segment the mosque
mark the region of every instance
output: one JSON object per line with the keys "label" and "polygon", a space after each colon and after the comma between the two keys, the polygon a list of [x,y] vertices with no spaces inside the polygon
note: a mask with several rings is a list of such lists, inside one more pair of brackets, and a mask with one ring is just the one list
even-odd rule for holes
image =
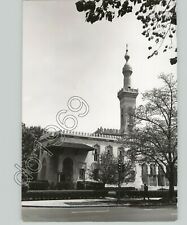
{"label": "mosque", "polygon": [[[115,156],[125,158],[125,152],[126,150],[119,140],[122,134],[127,133],[133,128],[130,121],[129,110],[136,108],[136,99],[138,95],[138,89],[131,88],[131,76],[133,72],[132,68],[129,63],[130,57],[128,53],[128,48],[126,51],[125,58],[126,62],[122,70],[124,79],[123,86],[117,94],[120,104],[120,130],[99,128],[96,132],[90,134],[79,132],[67,132],[59,133],[58,137],[55,138],[55,141],[50,141],[45,134],[42,136],[40,141],[45,148],[46,146],[50,153],[41,148],[39,158],[42,165],[41,169],[38,174],[38,180],[46,180],[50,183],[56,184],[65,182],[72,184],[72,188],[76,188],[77,181],[90,180],[89,176],[87,172],[91,167],[97,175],[98,171],[98,162],[102,153],[106,151]],[[123,182],[122,186],[127,186],[134,187],[138,189],[142,189],[144,182],[148,185],[150,189],[168,188],[168,181],[163,172],[162,169],[153,163],[136,162],[134,168],[135,174],[134,181],[127,184]]]}

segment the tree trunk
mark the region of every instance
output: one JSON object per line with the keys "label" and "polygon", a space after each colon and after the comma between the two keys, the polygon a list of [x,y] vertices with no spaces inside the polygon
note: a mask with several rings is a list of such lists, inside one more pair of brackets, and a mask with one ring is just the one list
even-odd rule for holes
{"label": "tree trunk", "polygon": [[170,166],[169,179],[169,200],[171,200],[172,201],[174,197],[174,167],[172,166]]}
{"label": "tree trunk", "polygon": [[117,197],[117,201],[119,204],[120,201],[120,199],[121,195],[120,197],[121,193],[120,194],[121,186],[121,172],[122,171],[118,170],[118,184]]}

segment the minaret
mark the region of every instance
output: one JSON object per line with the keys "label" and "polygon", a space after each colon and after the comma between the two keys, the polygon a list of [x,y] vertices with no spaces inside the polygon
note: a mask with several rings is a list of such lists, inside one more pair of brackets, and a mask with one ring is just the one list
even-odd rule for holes
{"label": "minaret", "polygon": [[128,53],[128,45],[126,45],[126,53],[124,57],[126,61],[122,71],[124,78],[123,88],[118,92],[118,96],[120,103],[120,122],[121,126],[120,127],[120,131],[122,134],[127,133],[131,130],[132,130],[132,124],[129,112],[135,108],[136,106],[136,98],[138,94],[138,89],[132,89],[131,86],[131,81],[132,69],[128,62],[130,58],[129,54]]}

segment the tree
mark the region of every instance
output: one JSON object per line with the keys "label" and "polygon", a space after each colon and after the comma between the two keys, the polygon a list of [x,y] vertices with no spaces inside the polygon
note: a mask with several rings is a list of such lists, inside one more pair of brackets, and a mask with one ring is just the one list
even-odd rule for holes
{"label": "tree", "polygon": [[[120,161],[119,162],[119,158],[115,157],[112,155],[106,152],[105,152],[101,154],[100,159],[97,164],[96,167],[91,169],[90,172],[90,177],[93,179],[100,181],[105,184],[118,184],[118,186],[123,182],[127,183],[133,180],[135,174],[134,173],[134,165],[132,161],[128,160],[124,161],[124,159]],[[97,175],[96,173],[97,170]]]}
{"label": "tree", "polygon": [[[22,122],[22,169],[29,173],[32,171],[28,171],[27,165],[29,157],[30,158],[38,158],[39,156],[39,149],[37,149],[36,145],[36,141],[38,141],[40,137],[41,137],[43,133],[43,129],[41,127],[37,126],[38,127],[34,126],[28,127],[24,124]],[[29,163],[29,167],[34,170],[34,169],[38,167],[38,164],[33,160],[31,161],[30,159]],[[35,174],[32,174],[33,180],[35,180],[37,176],[36,172]],[[22,175],[22,179],[24,180],[24,172]]]}
{"label": "tree", "polygon": [[169,50],[173,50],[174,56],[173,58],[170,58],[170,62],[172,65],[177,63],[177,59],[176,54],[177,50],[175,45],[173,42],[174,38],[176,38],[176,27],[177,23],[176,12],[176,0],[80,0],[76,2],[76,7],[79,12],[85,12],[86,21],[92,24],[103,19],[112,22],[114,18],[118,17],[122,17],[129,13],[135,13],[136,19],[142,22],[142,27],[143,31],[142,33],[151,43],[148,49],[152,52],[149,54],[148,58],[158,55],[160,49],[164,52]]}
{"label": "tree", "polygon": [[163,74],[158,77],[162,80],[164,85],[160,88],[155,88],[150,91],[148,91],[143,94],[143,99],[145,104],[138,107],[134,112],[130,112],[137,124],[135,128],[125,137],[125,141],[129,148],[129,154],[136,155],[139,160],[147,160],[151,162],[154,162],[161,167],[169,181],[169,197],[172,198],[174,193],[175,172],[177,165],[177,86],[176,88],[177,83],[173,75],[165,75]]}

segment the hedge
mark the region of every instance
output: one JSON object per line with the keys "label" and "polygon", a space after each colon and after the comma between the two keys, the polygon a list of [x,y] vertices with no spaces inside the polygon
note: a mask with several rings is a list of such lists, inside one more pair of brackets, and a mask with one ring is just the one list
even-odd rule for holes
{"label": "hedge", "polygon": [[47,190],[49,186],[49,185],[48,181],[44,180],[39,180],[37,181],[33,181],[29,182],[29,190]]}
{"label": "hedge", "polygon": [[[115,190],[117,191],[113,191],[109,192],[109,196],[112,197],[117,197],[117,194],[120,194],[120,197],[133,198],[143,198],[144,196],[144,191],[140,190],[125,190],[127,191],[121,190]],[[152,190],[148,191],[148,196],[151,198],[167,198],[169,195],[169,191],[167,190]],[[177,192],[176,189],[174,192],[174,196],[177,197]]]}
{"label": "hedge", "polygon": [[[144,196],[144,191],[134,190],[125,190],[127,191],[122,190],[118,191],[117,188],[114,192],[114,190],[107,191],[109,190],[30,190],[26,192],[22,192],[22,200],[47,200],[54,199],[52,200],[59,199],[78,199],[97,198],[103,198],[108,196],[117,198],[117,196],[119,193],[121,198],[143,198]],[[154,191],[149,191],[148,193],[150,198],[166,198],[170,195],[169,194],[168,190],[158,190]],[[177,191],[174,191],[174,196],[177,197]]]}
{"label": "hedge", "polygon": [[[133,191],[131,190],[135,191],[133,190],[139,190],[137,188],[133,187],[121,187],[120,190],[123,191]],[[118,187],[105,187],[106,190],[111,191],[117,191],[118,189]]]}
{"label": "hedge", "polygon": [[91,190],[97,190],[104,189],[105,186],[104,183],[99,182],[85,181],[86,182],[82,181],[77,181],[77,190],[84,190],[82,189]]}
{"label": "hedge", "polygon": [[[28,189],[31,190],[73,190],[74,188],[74,184],[72,184],[65,182],[60,182],[55,185],[53,184],[49,184],[49,182],[45,180],[39,180],[37,181],[30,181]],[[77,181],[76,189],[79,190],[85,190],[83,189],[90,190],[97,190],[104,189],[104,184],[100,182],[86,181]],[[22,187],[22,189],[25,189],[25,187]]]}
{"label": "hedge", "polygon": [[103,190],[30,190],[25,193],[22,193],[22,200],[46,200],[65,199],[78,199],[95,198],[103,198],[107,196],[108,192],[109,191]]}

